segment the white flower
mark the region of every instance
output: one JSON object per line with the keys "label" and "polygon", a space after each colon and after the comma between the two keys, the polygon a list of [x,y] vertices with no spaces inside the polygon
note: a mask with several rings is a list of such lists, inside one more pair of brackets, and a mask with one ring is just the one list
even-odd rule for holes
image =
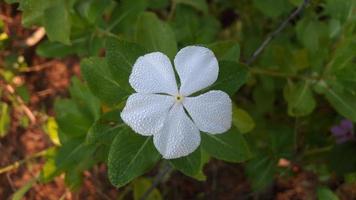
{"label": "white flower", "polygon": [[137,93],[132,94],[128,99],[126,105],[121,114],[121,118],[136,132],[145,136],[153,136],[154,145],[165,159],[172,159],[182,157],[191,153],[199,147],[201,139],[200,131],[206,132],[212,134],[219,134],[227,131],[231,127],[232,113],[232,105],[231,100],[225,92],[214,90],[208,92],[194,97],[190,95],[211,85],[217,80],[219,68],[217,59],[211,50],[204,47],[196,46],[189,46],[180,50],[174,59],[174,64],[180,80],[180,86],[178,90],[174,69],[168,57],[160,52],[153,52],[140,57],[136,60],[129,78],[130,83]]}

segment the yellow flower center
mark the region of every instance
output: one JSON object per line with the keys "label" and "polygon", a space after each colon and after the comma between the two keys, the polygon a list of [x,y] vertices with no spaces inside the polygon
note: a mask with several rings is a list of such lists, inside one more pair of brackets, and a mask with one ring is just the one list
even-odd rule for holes
{"label": "yellow flower center", "polygon": [[179,94],[178,93],[175,97],[175,99],[177,103],[181,103],[184,99],[184,96],[183,96]]}

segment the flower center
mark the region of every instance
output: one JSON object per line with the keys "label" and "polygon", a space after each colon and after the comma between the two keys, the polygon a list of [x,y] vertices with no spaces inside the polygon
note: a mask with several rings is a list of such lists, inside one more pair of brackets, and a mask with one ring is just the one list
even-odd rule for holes
{"label": "flower center", "polygon": [[179,94],[178,93],[175,97],[175,99],[177,103],[181,103],[184,99],[184,96],[183,96]]}

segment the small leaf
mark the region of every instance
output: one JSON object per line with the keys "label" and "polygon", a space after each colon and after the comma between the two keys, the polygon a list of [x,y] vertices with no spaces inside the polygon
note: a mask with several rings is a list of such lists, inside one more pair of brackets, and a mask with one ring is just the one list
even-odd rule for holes
{"label": "small leaf", "polygon": [[70,40],[71,23],[70,16],[68,9],[65,3],[60,3],[56,5],[45,10],[43,18],[43,22],[46,32],[48,36],[51,41],[56,41],[61,42],[68,45],[71,43]]}
{"label": "small leaf", "polygon": [[285,86],[284,91],[284,96],[288,104],[288,113],[290,116],[299,117],[309,115],[314,109],[316,105],[316,102],[313,96],[312,89],[311,91],[310,84],[306,81],[303,83],[294,84],[290,83]]}
{"label": "small leaf", "polygon": [[106,59],[93,57],[92,58],[84,59],[81,63],[81,70],[84,77],[92,93],[106,103],[111,104],[115,104],[120,102],[126,98],[130,93],[122,87],[119,82],[115,80],[111,72],[110,73],[109,67],[105,60]]}
{"label": "small leaf", "polygon": [[5,103],[4,102],[0,102],[0,138],[5,136],[7,134],[10,124],[10,119],[11,121],[10,115],[10,111],[9,106]]}
{"label": "small leaf", "polygon": [[[133,183],[133,190],[134,200],[141,200],[143,196],[146,192],[152,185],[152,183],[149,179],[143,178],[137,178]],[[162,200],[162,198],[161,194],[157,188],[156,188],[144,199],[149,200]]]}
{"label": "small leaf", "polygon": [[241,133],[247,133],[253,130],[255,126],[255,123],[251,116],[244,110],[240,108],[233,104],[233,116],[232,120],[234,125]]}
{"label": "small leaf", "polygon": [[173,166],[184,174],[188,176],[194,177],[195,176],[202,170],[201,155],[201,151],[199,147],[197,150],[196,150],[191,154],[187,156],[181,158],[169,160],[170,162]]}
{"label": "small leaf", "polygon": [[202,142],[201,142],[203,150],[205,151],[213,157],[223,160],[231,162],[242,162],[250,159],[252,155],[250,151],[247,143],[244,137],[239,133],[235,127],[232,127],[228,132],[221,134],[215,134],[217,135],[203,133],[202,136]]}
{"label": "small leaf", "polygon": [[52,143],[56,145],[57,146],[61,145],[60,144],[59,138],[58,135],[58,126],[54,118],[53,117],[49,117],[47,121],[46,126],[45,125],[46,132],[48,135]]}
{"label": "small leaf", "polygon": [[318,200],[339,200],[339,199],[329,188],[325,187],[319,187],[317,190],[317,194]]}
{"label": "small leaf", "polygon": [[138,43],[145,47],[147,51],[152,52],[157,51],[161,52],[165,54],[172,59],[173,59],[177,52],[177,45],[174,32],[169,25],[162,21],[153,13],[146,12],[141,15],[138,20],[137,25],[137,29],[136,38]]}
{"label": "small leaf", "polygon": [[160,155],[155,148],[152,141],[152,137],[143,137],[127,128],[121,130],[115,138],[111,146],[108,159],[109,177],[111,183],[117,187],[120,187],[125,185],[135,178],[141,175],[153,167],[158,160],[160,159]]}

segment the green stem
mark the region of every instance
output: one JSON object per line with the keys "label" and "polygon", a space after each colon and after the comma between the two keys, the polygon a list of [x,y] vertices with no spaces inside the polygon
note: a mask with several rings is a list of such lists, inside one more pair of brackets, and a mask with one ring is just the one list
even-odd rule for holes
{"label": "green stem", "polygon": [[331,145],[329,146],[323,147],[309,150],[304,152],[304,156],[312,156],[318,154],[324,153],[330,151],[333,147],[333,145]]}
{"label": "green stem", "polygon": [[172,20],[176,9],[176,4],[177,6],[176,0],[172,0],[170,11],[167,18],[169,22],[170,21]]}
{"label": "green stem", "polygon": [[23,164],[29,162],[29,161],[39,157],[41,157],[47,154],[48,150],[50,150],[50,148],[49,148],[34,154],[30,156],[25,158],[25,159],[17,161],[10,165],[6,166],[2,168],[0,168],[0,174],[2,174],[12,170],[16,169],[22,165]]}

